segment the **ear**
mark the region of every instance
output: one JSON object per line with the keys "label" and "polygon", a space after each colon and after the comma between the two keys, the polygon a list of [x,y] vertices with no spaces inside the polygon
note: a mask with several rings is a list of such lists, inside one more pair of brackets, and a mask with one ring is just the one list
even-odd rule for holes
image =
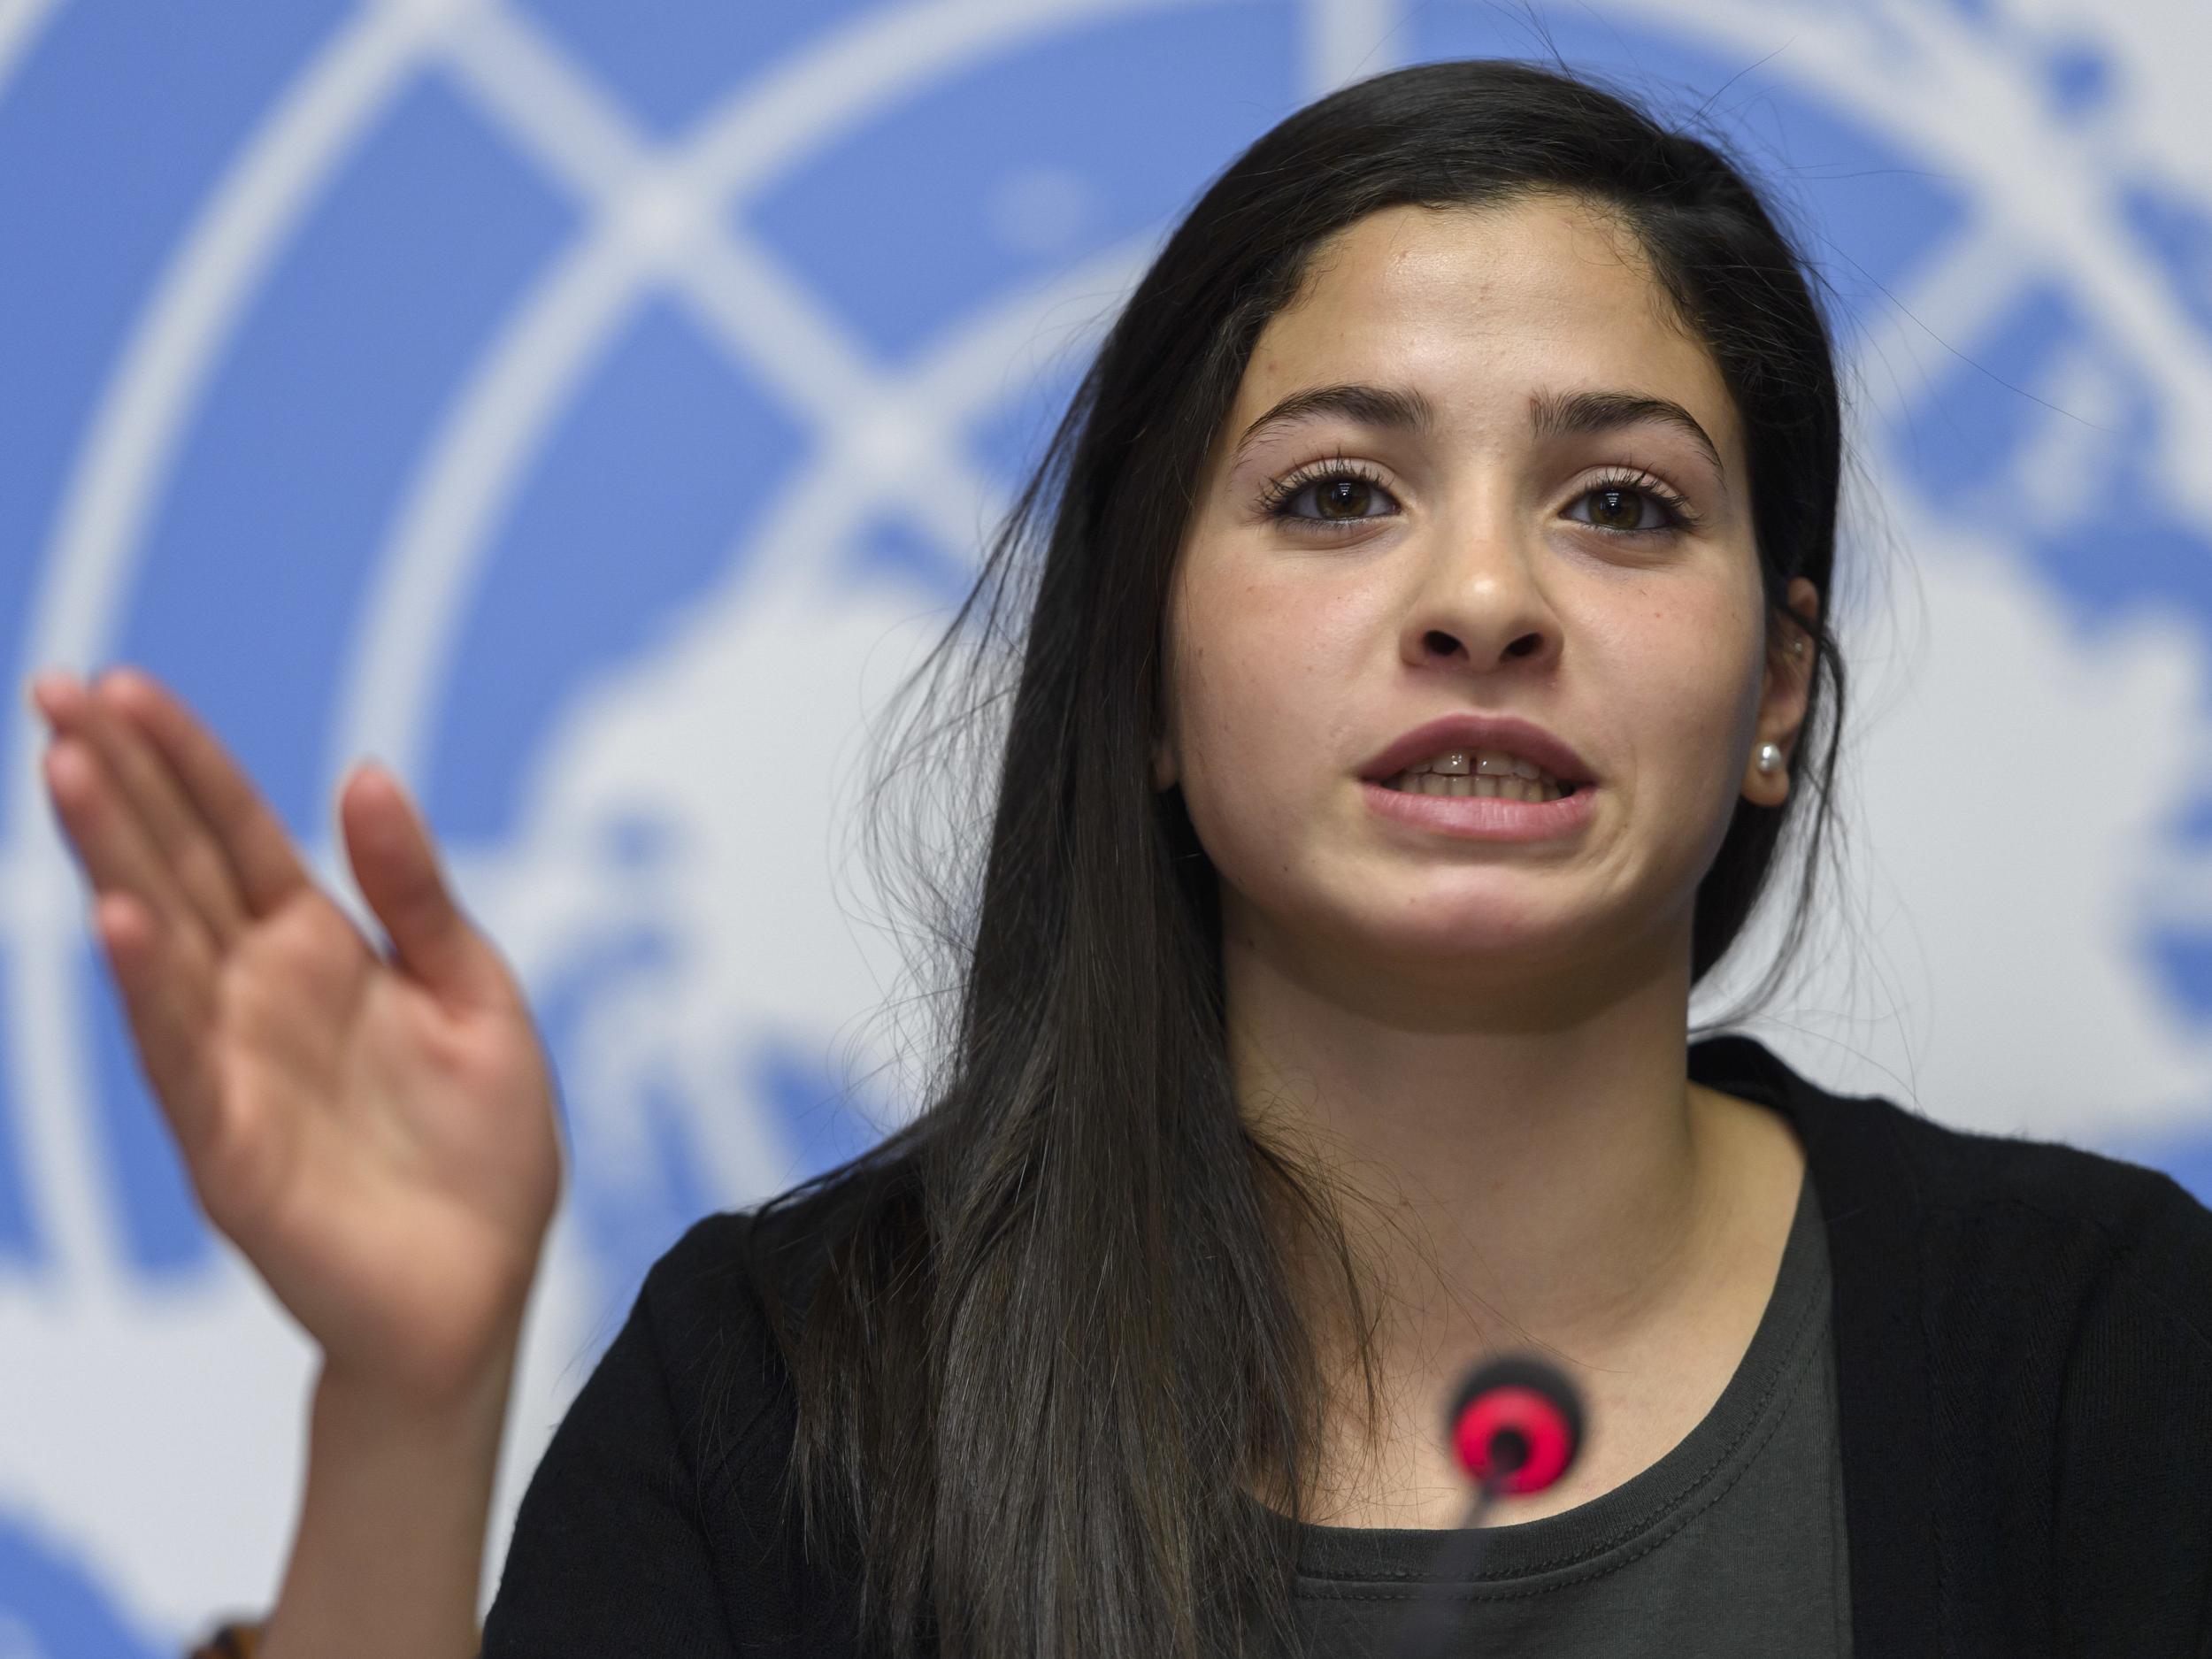
{"label": "ear", "polygon": [[1177,786],[1180,778],[1179,759],[1174,740],[1173,723],[1168,704],[1169,690],[1164,682],[1154,687],[1148,716],[1148,766],[1151,787],[1156,794],[1164,793]]}
{"label": "ear", "polygon": [[1179,780],[1179,769],[1171,744],[1164,736],[1156,736],[1151,744],[1151,780],[1155,793],[1163,793],[1174,787]]}
{"label": "ear", "polygon": [[[1742,796],[1758,805],[1778,806],[1787,800],[1794,749],[1804,718],[1811,682],[1815,646],[1807,628],[1786,624],[1770,648],[1752,755],[1747,760],[1741,788]],[[1793,579],[1786,598],[1786,609],[1809,624],[1816,619],[1821,595],[1809,579]],[[1771,742],[1783,752],[1783,764],[1770,772],[1760,772],[1757,763],[1760,747]]]}

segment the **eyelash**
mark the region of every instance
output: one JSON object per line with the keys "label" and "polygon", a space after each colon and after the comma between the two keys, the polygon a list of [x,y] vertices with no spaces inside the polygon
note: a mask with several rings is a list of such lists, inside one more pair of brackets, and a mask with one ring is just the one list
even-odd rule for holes
{"label": "eyelash", "polygon": [[[1388,493],[1385,480],[1364,465],[1340,458],[1303,466],[1270,485],[1263,493],[1260,506],[1268,518],[1320,527],[1331,533],[1368,522],[1365,518],[1331,520],[1310,518],[1289,511],[1290,503],[1311,486],[1348,480],[1361,481]],[[1597,493],[1617,489],[1644,495],[1657,503],[1667,515],[1667,522],[1649,528],[1623,529],[1593,524],[1588,526],[1617,537],[1641,537],[1697,528],[1702,518],[1680,495],[1650,473],[1633,468],[1615,468],[1589,483],[1574,499],[1578,502]]]}

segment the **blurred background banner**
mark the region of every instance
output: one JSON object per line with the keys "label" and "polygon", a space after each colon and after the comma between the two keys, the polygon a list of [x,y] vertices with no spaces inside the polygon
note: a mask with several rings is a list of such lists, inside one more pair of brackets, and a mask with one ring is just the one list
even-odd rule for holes
{"label": "blurred background banner", "polygon": [[[952,601],[1112,310],[1178,214],[1232,155],[1293,108],[1346,80],[1440,56],[1559,57],[1723,134],[1778,192],[1835,288],[1855,445],[1839,611],[1855,692],[1847,768],[1847,875],[1793,990],[1750,1027],[1813,1076],[1970,1126],[2061,1138],[2155,1164],[2212,1195],[2212,30],[2200,0],[1598,1],[1553,7],[1417,0],[0,0],[0,661],[12,687],[0,833],[0,1659],[128,1659],[173,1652],[218,1613],[265,1604],[289,1536],[311,1354],[231,1249],[203,1225],[140,1079],[42,791],[21,681],[35,665],[141,662],[175,684],[233,745],[357,914],[332,839],[332,792],[353,758],[380,757],[426,803],[465,900],[524,974],[560,1070],[572,1178],[530,1324],[489,1567],[536,1455],[656,1256],[698,1215],[763,1197],[855,1150],[907,1109],[875,1010],[898,967],[849,845],[870,797],[865,720]],[[1761,932],[1701,1015],[1763,961]]]}

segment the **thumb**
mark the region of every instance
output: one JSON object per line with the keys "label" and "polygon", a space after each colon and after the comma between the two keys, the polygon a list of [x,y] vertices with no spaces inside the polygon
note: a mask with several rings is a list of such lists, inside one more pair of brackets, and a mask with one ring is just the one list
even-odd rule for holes
{"label": "thumb", "polygon": [[373,760],[357,766],[342,787],[338,812],[349,864],[363,895],[388,934],[401,964],[442,998],[470,1005],[504,1001],[505,978],[490,947],[457,907],[439,867],[436,850],[426,825],[396,776]]}

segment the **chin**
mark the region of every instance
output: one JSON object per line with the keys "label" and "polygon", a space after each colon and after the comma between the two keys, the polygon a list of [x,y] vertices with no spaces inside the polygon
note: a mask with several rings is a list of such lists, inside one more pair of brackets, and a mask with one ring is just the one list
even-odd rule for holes
{"label": "chin", "polygon": [[1379,912],[1370,907],[1331,932],[1350,932],[1357,952],[1367,958],[1435,965],[1459,962],[1471,966],[1506,964],[1530,964],[1549,957],[1571,956],[1585,930],[1571,919],[1531,907],[1502,905],[1497,900],[1465,895],[1447,899],[1409,898]]}
{"label": "chin", "polygon": [[1439,967],[1460,963],[1470,968],[1512,967],[1525,970],[1549,957],[1565,955],[1565,942],[1554,929],[1500,926],[1494,920],[1453,928],[1432,926],[1409,929],[1402,925],[1372,936],[1370,953],[1382,960]]}

